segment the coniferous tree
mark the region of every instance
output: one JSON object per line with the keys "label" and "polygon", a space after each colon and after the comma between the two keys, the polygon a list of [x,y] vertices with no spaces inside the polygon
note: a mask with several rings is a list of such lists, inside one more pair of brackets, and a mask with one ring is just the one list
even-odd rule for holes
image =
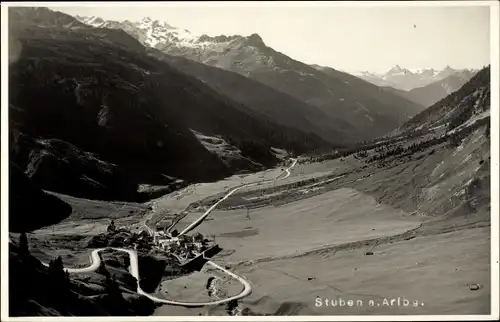
{"label": "coniferous tree", "polygon": [[109,272],[106,267],[103,260],[101,259],[100,265],[96,271],[99,274],[103,275],[107,277],[109,276]]}
{"label": "coniferous tree", "polygon": [[66,309],[68,300],[70,281],[68,272],[64,270],[63,263],[61,257],[57,257],[57,258],[50,261],[48,270],[49,272],[50,286],[51,296],[53,300],[57,303],[57,308],[62,309]]}
{"label": "coniferous tree", "polygon": [[130,260],[129,256],[125,256],[124,259],[124,264],[126,268],[130,267]]}
{"label": "coniferous tree", "polygon": [[69,282],[69,274],[68,272],[64,270],[64,267],[62,259],[59,255],[55,260],[51,260],[49,264],[49,272],[53,278],[55,282],[61,285],[63,285]]}

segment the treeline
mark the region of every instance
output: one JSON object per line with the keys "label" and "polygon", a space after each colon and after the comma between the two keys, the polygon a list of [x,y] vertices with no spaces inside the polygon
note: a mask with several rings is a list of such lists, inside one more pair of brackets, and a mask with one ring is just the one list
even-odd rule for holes
{"label": "treeline", "polygon": [[410,155],[424,151],[431,147],[447,141],[450,147],[455,147],[461,144],[463,139],[477,129],[487,124],[486,133],[487,133],[490,126],[490,122],[489,117],[476,122],[472,126],[466,127],[454,133],[412,144],[407,146],[408,147],[396,146],[391,148],[379,149],[375,151],[380,153],[367,159],[367,163],[383,160],[389,157],[399,155]]}
{"label": "treeline", "polygon": [[[411,144],[407,148],[397,143],[408,140],[412,138],[420,136],[422,132],[410,133],[391,139],[363,145],[363,142],[351,148],[341,149],[316,157],[310,157],[300,162],[318,162],[346,157],[352,155],[357,159],[369,158],[365,161],[368,163],[385,159],[392,156],[404,154],[412,154],[423,151],[432,146],[448,141],[451,147],[459,145],[464,137],[481,126],[487,125],[485,134],[489,137],[490,133],[490,116],[477,121],[473,124],[454,133]],[[378,154],[369,157],[369,150],[373,150]]]}
{"label": "treeline", "polygon": [[353,154],[361,153],[358,157],[363,157],[367,153],[366,151],[402,141],[412,136],[406,135],[381,141],[380,140],[364,141],[350,147],[342,148],[337,149],[329,153],[326,153],[320,156],[315,157],[311,156],[308,159],[309,162],[319,162],[327,160],[330,160],[347,157]]}

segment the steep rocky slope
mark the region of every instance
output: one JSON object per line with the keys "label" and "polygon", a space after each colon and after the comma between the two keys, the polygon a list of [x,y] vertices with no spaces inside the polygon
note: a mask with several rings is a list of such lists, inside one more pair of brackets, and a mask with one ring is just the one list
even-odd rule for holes
{"label": "steep rocky slope", "polygon": [[238,102],[242,103],[254,113],[258,115],[262,115],[281,125],[296,128],[307,133],[313,133],[322,138],[329,141],[333,144],[341,144],[347,141],[329,121],[325,113],[291,96],[258,82],[238,74],[204,64],[179,56],[173,56],[165,54],[155,49],[151,49],[150,54],[169,63],[174,67],[185,73],[193,76],[197,78],[220,93],[229,97]]}
{"label": "steep rocky slope", "polygon": [[[246,37],[237,35],[211,37],[206,35],[196,36],[184,30],[147,18],[137,22],[106,21],[96,17],[78,17],[82,22],[95,26],[122,29],[143,43],[167,54],[183,57],[240,74],[291,96],[321,110],[327,117],[327,121],[338,131],[352,142],[373,137],[390,131],[420,111],[422,107],[397,95],[381,91],[368,93],[349,82],[354,77],[336,72],[334,77],[289,57],[266,45],[260,36],[255,34]],[[334,140],[338,135],[334,132],[329,139]]]}
{"label": "steep rocky slope", "polygon": [[[268,118],[254,113],[235,101],[218,93],[198,80],[174,69],[167,64],[147,55],[145,48],[136,40],[121,30],[90,27],[79,23],[70,16],[42,8],[10,8],[9,13],[10,41],[12,45],[9,87],[12,160],[42,186],[59,192],[94,198],[136,200],[140,197],[136,191],[139,183],[170,185],[177,178],[189,181],[214,180],[243,169],[257,169],[275,164],[277,160],[270,147],[284,148],[295,153],[327,145],[324,140],[296,129],[278,125]],[[207,149],[192,130],[227,141],[237,153],[225,158]]]}

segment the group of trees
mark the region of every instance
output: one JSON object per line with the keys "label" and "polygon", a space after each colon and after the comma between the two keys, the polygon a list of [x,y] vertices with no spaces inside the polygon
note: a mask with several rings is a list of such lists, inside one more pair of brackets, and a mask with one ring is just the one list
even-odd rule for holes
{"label": "group of trees", "polygon": [[[71,282],[68,272],[64,270],[63,259],[59,256],[57,258],[50,260],[47,270],[48,274],[45,283],[50,284],[50,295],[52,299],[57,306],[65,307],[67,300],[66,296],[70,290]],[[27,236],[25,232],[21,232],[19,239],[19,255],[21,260],[27,263],[35,260],[30,253]]]}
{"label": "group of trees", "polygon": [[[69,291],[71,286],[71,280],[68,271],[64,269],[64,265],[61,257],[59,255],[58,257],[49,261],[48,270],[51,288],[51,292],[52,296],[64,298],[63,295]],[[100,265],[96,272],[106,277],[105,288],[106,286],[106,293],[115,301],[123,300],[123,297],[117,282],[112,277],[102,260]],[[30,255],[26,233],[20,233],[19,244],[19,255],[25,259]]]}
{"label": "group of trees", "polygon": [[[318,162],[346,157],[353,154],[356,159],[368,158],[368,151],[372,149],[377,153],[366,160],[367,163],[383,160],[389,157],[402,154],[412,154],[449,140],[450,147],[455,147],[461,143],[462,138],[483,125],[487,124],[485,134],[489,139],[490,133],[490,128],[489,117],[477,121],[472,125],[464,128],[454,133],[411,144],[405,147],[398,143],[421,135],[421,131],[410,133],[385,141],[375,142],[377,141],[362,142],[355,146],[348,148],[333,151],[317,157],[310,156],[308,162]],[[451,123],[450,127],[454,128],[470,117],[469,112],[464,111],[464,113],[460,113]]]}
{"label": "group of trees", "polygon": [[67,270],[64,270],[64,267],[62,259],[59,255],[56,259],[50,260],[48,270],[52,280],[54,287],[59,289],[68,287],[70,282],[69,274]]}
{"label": "group of trees", "polygon": [[398,155],[411,150],[409,146],[405,148],[399,145],[398,145],[394,147],[388,147],[378,154],[373,156],[365,161],[368,163],[385,159],[392,156]]}
{"label": "group of trees", "polygon": [[367,162],[379,161],[395,155],[406,154],[413,154],[427,149],[432,146],[448,141],[450,147],[455,147],[461,144],[463,138],[482,126],[487,125],[485,132],[488,137],[489,133],[489,117],[478,121],[472,125],[464,128],[451,134],[426,140],[420,142],[416,142],[405,147],[398,145],[394,147],[383,147],[375,148],[375,151],[380,153],[368,159]]}
{"label": "group of trees", "polygon": [[399,145],[391,147],[387,147],[383,149],[379,149],[379,154],[373,156],[367,160],[367,163],[383,160],[389,157],[399,155],[413,154],[418,152],[423,151],[430,147],[442,143],[447,139],[444,137],[439,137],[419,142],[416,142],[405,147]]}
{"label": "group of trees", "polygon": [[364,150],[362,150],[355,154],[355,158],[359,159],[368,157],[368,151]]}
{"label": "group of trees", "polygon": [[372,149],[380,149],[388,145],[393,144],[399,142],[408,138],[408,136],[401,136],[383,141],[379,139],[375,139],[370,141],[363,141],[354,145],[354,146],[337,149],[335,149],[332,151],[316,157],[312,156],[309,157],[309,162],[319,162],[327,160],[332,160],[340,158],[344,158],[354,154],[356,158],[366,158],[368,155],[368,151]]}

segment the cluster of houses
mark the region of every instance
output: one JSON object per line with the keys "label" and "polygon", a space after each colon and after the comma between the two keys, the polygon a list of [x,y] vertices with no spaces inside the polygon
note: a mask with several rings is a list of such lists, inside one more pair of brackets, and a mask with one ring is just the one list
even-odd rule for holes
{"label": "cluster of houses", "polygon": [[185,235],[178,235],[175,230],[171,235],[161,230],[154,232],[152,237],[145,229],[139,233],[132,233],[125,228],[117,228],[112,220],[106,234],[111,240],[107,245],[111,247],[131,247],[137,250],[142,249],[142,250],[159,249],[170,254],[178,259],[182,266],[192,266],[196,269],[200,269],[207,260],[222,250],[216,243],[205,238],[201,233],[197,233],[191,236]]}
{"label": "cluster of houses", "polygon": [[122,227],[118,228],[112,220],[110,224],[107,228],[107,231],[103,234],[98,235],[93,238],[89,247],[101,247],[105,246],[112,247],[128,247],[133,248],[137,250],[143,250],[147,251],[154,247],[154,240],[152,236],[146,231],[142,231],[138,233],[132,232],[126,227]]}
{"label": "cluster of houses", "polygon": [[192,236],[183,235],[169,238],[162,238],[161,233],[155,245],[165,251],[177,256],[180,259],[184,261],[192,259],[197,255],[205,251],[210,246],[210,241],[206,239],[199,233]]}
{"label": "cluster of houses", "polygon": [[160,232],[158,235],[159,239],[155,241],[155,246],[170,254],[178,259],[181,266],[188,270],[201,270],[208,259],[220,252],[222,249],[213,241],[204,238],[202,234],[198,233],[192,236],[184,235],[179,236],[174,233],[172,237],[166,235]]}

